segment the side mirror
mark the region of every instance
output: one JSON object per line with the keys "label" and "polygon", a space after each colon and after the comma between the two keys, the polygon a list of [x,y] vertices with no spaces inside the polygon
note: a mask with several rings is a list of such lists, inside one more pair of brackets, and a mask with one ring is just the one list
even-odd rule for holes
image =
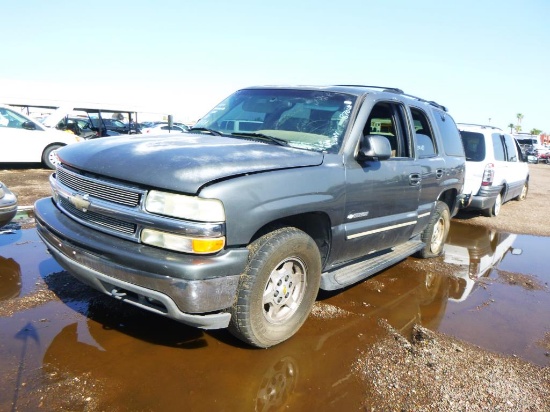
{"label": "side mirror", "polygon": [[22,123],[22,128],[28,130],[36,130],[36,124],[34,122],[30,121],[26,121]]}
{"label": "side mirror", "polygon": [[372,160],[376,161],[385,160],[391,157],[391,146],[389,140],[385,137],[381,135],[366,135],[361,138],[359,150],[358,155],[358,160]]}

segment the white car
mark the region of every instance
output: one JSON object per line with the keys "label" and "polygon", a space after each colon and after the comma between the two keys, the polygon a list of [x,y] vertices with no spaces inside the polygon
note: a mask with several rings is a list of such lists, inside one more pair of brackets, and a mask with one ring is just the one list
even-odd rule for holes
{"label": "white car", "polygon": [[502,204],[512,199],[523,200],[527,197],[529,178],[529,171],[527,163],[523,156],[520,146],[512,136],[495,127],[489,126],[459,123],[458,127],[460,132],[466,156],[466,172],[464,188],[464,193],[471,193],[470,203],[467,208],[481,210],[483,214],[490,217],[498,215]]}
{"label": "white car", "polygon": [[0,163],[42,163],[47,167],[54,169],[56,161],[55,151],[60,147],[77,142],[81,139],[73,134],[56,130],[50,129],[13,108],[5,105],[0,105],[0,137],[2,144],[0,152]]}

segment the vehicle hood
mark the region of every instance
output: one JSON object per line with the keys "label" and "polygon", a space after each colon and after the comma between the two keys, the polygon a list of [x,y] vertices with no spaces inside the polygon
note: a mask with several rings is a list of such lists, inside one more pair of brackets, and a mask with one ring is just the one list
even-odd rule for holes
{"label": "vehicle hood", "polygon": [[210,182],[234,176],[271,170],[321,165],[324,154],[243,139],[194,134],[179,134],[175,135],[111,137],[95,139],[64,147],[58,151],[58,156],[63,163],[85,171],[146,186],[192,194],[197,193],[202,186]]}

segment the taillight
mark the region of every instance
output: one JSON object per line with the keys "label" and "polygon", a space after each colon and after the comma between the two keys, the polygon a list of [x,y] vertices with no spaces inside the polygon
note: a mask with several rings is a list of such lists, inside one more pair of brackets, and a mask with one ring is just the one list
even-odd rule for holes
{"label": "taillight", "polygon": [[485,167],[482,180],[482,186],[492,186],[493,181],[494,177],[494,164],[490,163],[488,163]]}

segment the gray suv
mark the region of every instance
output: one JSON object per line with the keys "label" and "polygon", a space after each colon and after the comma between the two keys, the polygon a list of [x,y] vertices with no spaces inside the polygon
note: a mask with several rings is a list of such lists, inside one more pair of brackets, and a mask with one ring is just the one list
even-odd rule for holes
{"label": "gray suv", "polygon": [[[363,86],[331,86],[327,87],[255,87],[238,90],[202,118],[188,133],[151,138],[144,136],[89,141],[60,150],[58,168],[50,179],[54,197],[41,199],[34,205],[38,231],[54,258],[75,277],[110,296],[193,326],[207,329],[228,327],[236,337],[256,347],[268,347],[290,338],[308,317],[319,290],[335,290],[354,284],[413,254],[426,258],[441,255],[451,219],[459,207],[464,180],[465,156],[456,124],[442,105],[405,94],[400,89]],[[255,124],[253,131],[225,127],[228,121]]]}

